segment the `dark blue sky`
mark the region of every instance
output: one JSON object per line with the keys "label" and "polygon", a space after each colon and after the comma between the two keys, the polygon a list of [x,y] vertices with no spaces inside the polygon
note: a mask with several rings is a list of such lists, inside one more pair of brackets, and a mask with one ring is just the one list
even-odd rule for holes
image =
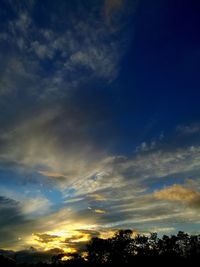
{"label": "dark blue sky", "polygon": [[[171,233],[181,230],[196,233],[199,225],[200,182],[199,178],[200,164],[200,111],[199,107],[200,91],[200,16],[200,5],[199,1],[173,0],[154,1],[140,0],[54,1],[24,0],[20,1],[2,0],[0,6],[0,163],[0,208],[4,215],[0,221],[0,247],[7,248],[21,249],[31,245],[41,250],[47,247],[63,246],[63,238],[80,234],[81,230],[87,230],[87,239],[95,231],[110,233],[117,228],[133,228],[140,232],[156,231],[160,233]],[[54,243],[40,242],[37,235],[44,234],[58,236]]]}
{"label": "dark blue sky", "polygon": [[199,55],[200,39],[199,29],[200,19],[198,14],[199,8],[197,1],[191,1],[188,8],[188,1],[152,1],[141,1],[138,6],[132,25],[133,40],[122,62],[121,66],[122,70],[119,79],[114,83],[117,88],[119,109],[119,122],[122,128],[123,134],[128,138],[127,143],[135,132],[137,133],[135,137],[137,141],[142,141],[140,138],[143,131],[145,136],[141,136],[148,139],[153,138],[163,132],[169,133],[175,128],[177,124],[190,124],[198,119],[200,115],[199,103],[200,95],[200,81],[199,77],[200,65]]}

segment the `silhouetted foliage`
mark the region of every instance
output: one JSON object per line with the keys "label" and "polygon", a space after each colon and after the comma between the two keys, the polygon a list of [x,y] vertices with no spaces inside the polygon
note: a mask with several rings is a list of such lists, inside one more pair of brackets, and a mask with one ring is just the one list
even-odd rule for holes
{"label": "silhouetted foliage", "polygon": [[138,261],[145,260],[164,260],[174,259],[178,260],[184,259],[184,260],[196,258],[200,256],[200,235],[196,236],[190,236],[186,233],[180,231],[177,235],[168,236],[164,235],[162,238],[158,238],[157,233],[152,233],[148,236],[144,235],[139,235],[132,237],[132,230],[121,230],[117,232],[113,238],[109,238],[105,240],[100,238],[93,238],[87,246],[88,258],[88,262],[93,264],[100,265],[118,264],[125,265],[131,264]]}
{"label": "silhouetted foliage", "polygon": [[[52,256],[51,263],[44,263],[30,264],[26,263],[22,264],[17,264],[11,257],[0,255],[0,266],[13,267],[17,265],[22,267],[29,266],[44,266],[98,266],[133,266],[148,261],[148,264],[153,264],[174,263],[177,261],[182,264],[185,262],[191,263],[192,260],[200,260],[200,235],[190,235],[181,231],[179,231],[177,235],[173,235],[169,236],[165,235],[160,239],[156,233],[152,233],[149,235],[137,235],[135,236],[131,230],[119,230],[112,238],[104,239],[95,237],[90,240],[86,246],[85,255],[88,255],[83,258],[79,253],[72,253],[64,254],[62,253]],[[68,261],[63,261],[63,256],[67,256]]]}
{"label": "silhouetted foliage", "polygon": [[11,267],[12,267],[16,266],[16,262],[12,259],[8,257],[1,255],[0,256],[0,266]]}

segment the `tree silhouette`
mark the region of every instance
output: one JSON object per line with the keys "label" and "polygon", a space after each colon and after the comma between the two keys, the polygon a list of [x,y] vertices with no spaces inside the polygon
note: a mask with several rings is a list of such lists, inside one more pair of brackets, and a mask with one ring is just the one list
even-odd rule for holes
{"label": "tree silhouette", "polygon": [[[181,231],[174,235],[169,236],[165,235],[160,239],[156,233],[152,233],[149,235],[138,235],[133,237],[133,232],[130,230],[121,230],[116,232],[112,238],[104,239],[96,237],[91,239],[86,246],[85,252],[86,258],[84,258],[78,253],[67,253],[69,254],[59,253],[52,257],[51,266],[87,266],[91,267],[95,266],[134,266],[148,262],[148,264],[156,264],[160,265],[164,263],[172,263],[177,262],[182,265],[184,262],[191,264],[193,260],[200,260],[200,235],[190,235]],[[0,255],[0,266],[16,267],[16,263],[11,256],[8,257]],[[20,267],[33,266],[37,267],[42,266],[50,266],[50,264],[40,263],[33,265],[25,263],[20,265]],[[64,256],[68,256],[69,260],[65,261],[61,261]]]}
{"label": "tree silhouette", "polygon": [[87,246],[88,260],[88,261],[93,264],[103,264],[108,263],[110,262],[111,248],[111,239],[106,239],[106,240],[96,237],[94,239],[93,237]]}
{"label": "tree silhouette", "polygon": [[2,255],[0,255],[0,266],[5,267],[15,267],[16,266],[16,262],[12,259],[8,257],[6,257]]}
{"label": "tree silhouette", "polygon": [[193,257],[199,257],[200,253],[200,236],[190,236],[186,233],[179,231],[177,235],[169,236],[165,235],[161,238],[158,238],[157,233],[152,233],[148,236],[142,235],[138,235],[133,238],[131,230],[121,230],[116,233],[114,237],[104,240],[100,238],[93,238],[87,246],[88,257],[88,261],[93,264],[115,264],[129,264],[135,262],[139,259],[149,259],[153,260],[160,259],[187,259]]}

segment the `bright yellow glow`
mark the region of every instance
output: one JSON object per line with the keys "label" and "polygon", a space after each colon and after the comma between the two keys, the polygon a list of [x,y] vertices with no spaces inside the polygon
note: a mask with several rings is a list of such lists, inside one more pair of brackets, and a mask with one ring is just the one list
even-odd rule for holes
{"label": "bright yellow glow", "polygon": [[114,236],[115,232],[115,230],[109,230],[107,231],[102,231],[100,235],[100,238],[104,239],[111,238]]}
{"label": "bright yellow glow", "polygon": [[[28,246],[32,246],[37,249],[43,251],[47,251],[51,249],[57,248],[63,250],[64,253],[73,253],[77,252],[76,248],[75,248],[77,243],[81,242],[85,242],[89,241],[91,237],[89,233],[85,232],[84,230],[94,230],[96,227],[96,225],[81,225],[76,224],[72,226],[71,227],[67,226],[67,229],[60,228],[40,234],[36,233],[34,233],[30,236],[26,238],[25,242]],[[42,239],[42,235],[46,235],[50,237],[49,239]],[[71,247],[69,244],[70,242],[72,245]],[[67,258],[62,259],[66,261]],[[68,244],[68,240],[70,241]],[[83,230],[80,229],[85,229]]]}
{"label": "bright yellow glow", "polygon": [[95,213],[104,214],[106,213],[106,211],[99,209],[95,209]]}
{"label": "bright yellow glow", "polygon": [[83,252],[82,251],[81,256],[84,260],[88,261],[88,252]]}
{"label": "bright yellow glow", "polygon": [[61,261],[65,261],[70,260],[74,257],[71,256],[63,256],[61,259]]}
{"label": "bright yellow glow", "polygon": [[103,195],[97,194],[90,194],[90,197],[96,200],[97,201],[105,201],[106,199]]}

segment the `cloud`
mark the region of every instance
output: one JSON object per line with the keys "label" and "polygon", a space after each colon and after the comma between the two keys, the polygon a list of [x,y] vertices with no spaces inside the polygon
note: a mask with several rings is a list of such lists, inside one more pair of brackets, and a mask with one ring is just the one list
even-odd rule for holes
{"label": "cloud", "polygon": [[84,179],[74,181],[71,186],[76,189],[77,194],[91,194],[98,190],[103,192],[107,189],[112,189],[117,191],[122,188],[127,191],[129,186],[133,186],[136,193],[137,192],[136,188],[141,190],[140,185],[145,182],[147,186],[157,182],[163,182],[171,176],[178,176],[182,175],[186,178],[186,174],[191,171],[196,172],[196,176],[200,167],[199,163],[200,153],[199,147],[189,147],[185,149],[179,149],[172,151],[164,151],[160,150],[146,153],[138,154],[134,158],[116,157],[107,157],[96,165],[96,169],[92,170],[88,174]]}
{"label": "cloud", "polygon": [[20,236],[21,232],[18,228],[20,228],[20,225],[24,225],[27,222],[26,219],[22,213],[20,203],[12,199],[4,197],[5,196],[0,196],[0,215],[1,213],[0,220],[0,246],[4,248],[10,248],[11,244],[14,244],[19,241],[18,238]]}
{"label": "cloud", "polygon": [[156,141],[153,141],[149,144],[145,143],[147,142],[143,142],[138,146],[136,148],[136,152],[143,152],[153,150],[156,146]]}
{"label": "cloud", "polygon": [[37,172],[45,176],[52,178],[59,178],[64,176],[64,175],[60,173],[56,173],[48,171],[39,171]]}
{"label": "cloud", "polygon": [[11,185],[11,189],[7,188],[6,185],[2,186],[1,184],[0,188],[0,192],[4,197],[5,198],[13,200],[13,202],[17,203],[17,208],[18,206],[21,215],[28,220],[33,219],[39,216],[48,214],[51,211],[52,205],[51,201],[42,194],[41,191],[36,188],[36,191],[32,184],[32,188],[26,187],[21,184],[19,185],[20,189],[19,192],[15,186],[14,189]]}
{"label": "cloud", "polygon": [[179,202],[185,203],[191,205],[191,206],[195,206],[200,204],[200,192],[190,189],[182,185],[175,184],[173,185],[165,188],[159,191],[157,191],[153,194],[156,199],[165,200]]}
{"label": "cloud", "polygon": [[51,58],[49,59],[53,58],[54,50],[49,46],[45,44],[42,44],[37,41],[33,41],[32,44],[32,48],[33,50],[40,59]]}
{"label": "cloud", "polygon": [[[63,195],[65,203],[69,205],[74,209],[81,211],[87,209],[88,205],[97,210],[105,210],[107,211],[102,218],[97,219],[103,221],[116,221],[123,218],[126,221],[127,216],[133,216],[134,212],[138,212],[145,216],[149,216],[149,210],[154,214],[160,211],[161,207],[160,203],[154,204],[155,200],[143,198],[148,193],[149,187],[155,183],[164,184],[169,178],[166,177],[172,176],[171,180],[178,175],[186,177],[185,173],[196,170],[196,176],[199,169],[199,147],[189,147],[186,149],[179,149],[172,151],[155,151],[150,153],[138,154],[134,158],[118,157],[103,157],[100,161],[93,158],[92,162],[87,156],[81,161],[69,160],[70,172],[66,163],[67,155],[52,150],[54,155],[53,160],[49,160],[53,157],[47,153],[44,159],[38,157],[30,159],[30,163],[26,161],[27,166],[36,159],[35,164],[40,163],[47,164],[56,170],[62,170],[64,174],[67,173],[60,184],[57,177],[50,177],[59,187]],[[168,208],[164,209],[162,208],[164,213],[172,212]],[[99,196],[103,196],[104,201]],[[37,148],[42,149],[41,146]]]}
{"label": "cloud", "polygon": [[[107,229],[119,228],[123,227],[136,228],[140,231],[146,231],[154,226],[158,228],[163,228],[163,223],[170,227],[175,222],[173,227],[177,229],[180,223],[187,225],[186,221],[191,224],[198,223],[199,217],[193,208],[194,205],[190,203],[187,210],[181,206],[174,205],[172,201],[164,200],[155,202],[155,197],[152,197],[151,188],[155,184],[163,185],[168,180],[173,181],[177,175],[186,178],[191,171],[193,172],[193,178],[198,177],[199,169],[200,150],[198,146],[168,150],[163,149],[140,152],[131,157],[119,156],[110,156],[102,153],[100,157],[95,153],[91,153],[82,148],[84,153],[79,155],[79,150],[70,149],[70,144],[67,151],[63,150],[63,145],[58,145],[57,139],[49,143],[44,141],[47,139],[46,134],[51,136],[51,122],[55,120],[58,122],[57,115],[61,113],[55,110],[55,112],[45,113],[39,118],[27,121],[14,131],[5,136],[3,140],[13,140],[14,145],[18,139],[18,135],[21,137],[26,134],[27,142],[24,142],[20,147],[23,152],[20,158],[17,150],[13,149],[12,157],[16,161],[26,167],[39,172],[55,183],[50,183],[52,191],[57,186],[63,197],[63,203],[70,209],[62,209],[43,218],[38,217],[34,224],[27,226],[25,233],[26,238],[22,241],[28,245],[32,245],[37,246],[42,249],[42,245],[34,242],[33,238],[28,239],[29,234],[33,231],[39,234],[48,234],[57,235],[57,230],[70,228],[72,224],[74,229],[91,227],[89,226],[93,224],[95,230],[101,231]],[[31,214],[37,213],[37,206],[43,202],[36,201],[32,211],[24,213],[29,219]],[[33,131],[34,133],[33,138],[37,137],[35,143],[31,139]],[[62,182],[57,178],[61,174],[63,175]],[[30,141],[34,144],[33,149],[30,149]],[[107,211],[98,214],[95,210]],[[46,211],[45,205],[49,203],[44,201],[44,209],[40,209]],[[41,134],[37,129],[44,129]],[[27,208],[31,207],[31,200],[29,206],[27,201]],[[90,210],[86,209],[89,205],[92,209]],[[42,175],[38,181],[42,182]],[[45,134],[45,128],[49,130]],[[59,242],[61,248],[64,246]],[[47,188],[47,182],[44,187]]]}
{"label": "cloud", "polygon": [[88,196],[96,201],[106,201],[106,197],[102,195],[98,194],[91,194]]}
{"label": "cloud", "polygon": [[[38,77],[39,79],[37,72],[36,74],[37,63],[31,60],[28,60],[19,55],[15,54],[9,55],[5,53],[2,57],[1,59],[5,61],[0,65],[1,73],[0,93],[2,96],[9,95],[12,93],[15,93],[19,91],[23,91],[22,87],[23,88],[27,88],[28,87],[30,91],[28,92],[23,92],[27,95],[31,90],[33,95],[37,87]],[[12,77],[12,79],[9,78]]]}
{"label": "cloud", "polygon": [[179,134],[186,135],[191,135],[196,134],[200,132],[200,125],[198,123],[194,123],[190,125],[181,125],[177,126],[177,128],[176,129]]}
{"label": "cloud", "polygon": [[23,214],[29,214],[34,217],[39,215],[43,215],[49,212],[50,208],[52,204],[49,200],[43,197],[36,197],[32,199],[31,198],[25,199],[24,200],[22,206],[22,210]]}
{"label": "cloud", "polygon": [[[94,88],[94,78],[101,79],[106,83],[114,79],[118,71],[119,61],[122,55],[119,48],[120,38],[116,38],[96,18],[96,11],[92,9],[91,15],[84,19],[77,19],[75,13],[70,18],[69,25],[57,32],[51,22],[46,29],[41,28],[35,23],[33,14],[29,11],[25,12],[20,9],[16,11],[18,16],[9,19],[8,28],[3,30],[9,34],[5,45],[13,48],[12,56],[8,53],[2,53],[1,76],[0,92],[5,96],[1,100],[1,105],[4,110],[4,114],[0,119],[1,127],[0,138],[1,158],[4,162],[12,162],[19,166],[26,166],[27,170],[39,164],[43,166],[35,171],[58,172],[63,169],[66,178],[79,177],[81,173],[89,172],[89,164],[93,169],[95,164],[91,163],[102,157],[106,149],[113,140],[109,138],[96,140],[95,132],[99,132],[99,128],[107,133],[106,127],[110,118],[109,111],[110,103],[106,103],[109,92],[100,91]],[[46,68],[47,64],[42,60],[49,60],[48,67],[52,71]],[[90,101],[96,94],[100,94],[98,98]],[[81,87],[90,87],[90,81],[93,89],[86,89]],[[55,23],[59,23],[59,18],[55,16]],[[100,141],[107,142],[101,147]],[[74,169],[75,162],[78,167]],[[106,38],[110,41],[105,42]],[[27,26],[24,25],[27,20]],[[55,53],[57,57],[53,58]],[[84,69],[80,71],[80,67]],[[25,114],[22,110],[26,110]]]}
{"label": "cloud", "polygon": [[129,21],[136,9],[138,2],[138,0],[129,1],[125,0],[104,0],[104,4],[102,10],[103,17],[104,21],[104,23],[110,32],[115,33],[117,33],[119,30],[124,28],[124,25],[128,26]]}
{"label": "cloud", "polygon": [[43,233],[44,234],[38,234],[36,233],[33,235],[35,239],[38,244],[42,244],[47,247],[59,246],[62,247],[63,252],[77,251],[81,252],[80,251],[84,249],[87,243],[92,237],[96,237],[100,235],[100,232],[92,230],[84,229],[77,229],[79,230],[74,230],[70,232],[63,232],[62,235],[55,235]]}
{"label": "cloud", "polygon": [[104,214],[107,212],[104,210],[98,209],[93,210],[96,212],[94,213]]}
{"label": "cloud", "polygon": [[[0,69],[1,75],[0,92],[2,96],[0,104],[4,112],[0,117],[1,130],[0,135],[0,157],[2,170],[10,169],[18,175],[11,175],[9,180],[19,184],[35,183],[56,186],[65,189],[72,183],[82,177],[87,177],[96,172],[100,162],[105,158],[111,142],[113,142],[113,138],[107,136],[103,139],[96,137],[96,132],[108,132],[106,127],[109,123],[110,118],[109,109],[110,104],[107,99],[111,92],[99,91],[94,84],[94,78],[103,81],[103,86],[113,80],[117,75],[120,61],[123,51],[120,47],[121,39],[121,32],[117,37],[111,33],[103,23],[98,22],[102,20],[101,13],[102,6],[92,7],[85,11],[86,17],[76,16],[76,10],[70,11],[64,2],[58,7],[59,15],[52,10],[47,25],[40,26],[36,23],[34,14],[37,13],[37,5],[31,4],[18,4],[14,6],[9,1],[7,13],[11,9],[15,16],[5,17],[5,27],[3,27],[0,42],[2,49]],[[69,18],[66,22],[66,12],[70,12]],[[58,172],[64,175],[58,177]],[[81,9],[86,7],[80,5]],[[52,8],[47,6],[47,10]]]}
{"label": "cloud", "polygon": [[[68,94],[68,90],[76,88],[97,78],[103,79],[104,82],[109,82],[114,80],[117,76],[119,69],[119,63],[123,53],[123,49],[120,50],[121,34],[118,30],[119,37],[115,38],[113,34],[104,23],[101,23],[102,19],[100,14],[101,8],[98,4],[92,5],[88,10],[80,3],[80,8],[86,16],[77,17],[76,10],[69,10],[67,3],[61,2],[57,8],[52,10],[52,6],[44,3],[45,8],[51,15],[48,19],[48,25],[41,27],[36,23],[34,14],[37,10],[37,5],[26,5],[22,8],[19,4],[14,7],[11,3],[4,12],[9,12],[10,8],[17,15],[13,17],[6,17],[5,26],[2,30],[0,41],[0,46],[5,50],[1,57],[1,77],[0,92],[4,95],[9,95],[14,92],[24,92],[28,95],[38,99],[39,98],[46,101],[50,98],[59,98],[64,95]],[[9,63],[14,57],[20,66],[24,69],[23,76],[18,73],[18,68],[11,68]],[[119,4],[110,1],[105,6],[109,13],[115,9]],[[6,51],[5,46],[12,51],[12,55]],[[43,62],[48,59],[48,67]],[[50,68],[50,75],[48,75],[48,68]],[[68,20],[65,18],[68,13]],[[105,42],[106,38],[110,41]],[[12,81],[9,79],[12,75]]]}
{"label": "cloud", "polygon": [[[31,19],[29,15],[27,14],[29,13],[23,12],[21,13],[19,13],[19,18],[16,20],[15,25],[17,30],[18,28],[18,30],[23,32],[27,31],[29,27],[31,24]],[[14,25],[12,25],[14,30],[15,30],[14,27]]]}
{"label": "cloud", "polygon": [[109,19],[113,14],[114,13],[118,11],[123,7],[123,2],[125,1],[121,0],[105,0],[104,3],[104,12],[106,20],[108,21]]}
{"label": "cloud", "polygon": [[12,225],[19,221],[19,222],[24,220],[23,219],[21,216],[20,207],[19,203],[11,199],[1,196],[0,197],[0,201],[1,217],[0,221],[1,229],[7,225],[11,226]]}
{"label": "cloud", "polygon": [[[1,149],[1,158],[4,165],[8,162],[12,162],[16,165],[32,168],[35,166],[36,171],[48,177],[55,178],[55,172],[57,175],[59,170],[63,170],[63,174],[61,176],[72,177],[77,173],[84,169],[84,165],[88,165],[84,159],[83,155],[87,155],[92,159],[89,155],[93,153],[93,159],[97,154],[88,139],[87,132],[89,130],[90,124],[88,120],[89,125],[79,125],[78,117],[79,115],[84,118],[84,114],[81,115],[81,111],[76,114],[71,111],[60,110],[55,108],[54,110],[50,109],[43,112],[37,112],[34,117],[18,122],[16,126],[12,126],[11,130],[4,132],[0,135]],[[66,116],[71,116],[67,123],[65,120]],[[80,169],[74,168],[76,161]],[[43,165],[45,170],[41,170],[42,168],[36,165]],[[57,121],[55,126],[54,124],[55,120]],[[94,120],[91,117],[91,122]]]}
{"label": "cloud", "polygon": [[46,243],[54,241],[54,240],[59,238],[60,237],[56,235],[42,234],[35,234],[36,237],[38,237],[39,241],[43,243]]}
{"label": "cloud", "polygon": [[93,72],[95,76],[105,78],[109,80],[107,81],[111,81],[116,77],[118,70],[116,67],[116,61],[118,61],[118,56],[115,52],[115,49],[114,44],[110,43],[112,44],[106,46],[100,43],[99,46],[88,45],[90,46],[88,47],[83,47],[81,51],[80,50],[71,55],[69,60],[65,63],[65,66],[67,70],[74,71],[78,68],[85,68],[86,72],[88,70]]}

